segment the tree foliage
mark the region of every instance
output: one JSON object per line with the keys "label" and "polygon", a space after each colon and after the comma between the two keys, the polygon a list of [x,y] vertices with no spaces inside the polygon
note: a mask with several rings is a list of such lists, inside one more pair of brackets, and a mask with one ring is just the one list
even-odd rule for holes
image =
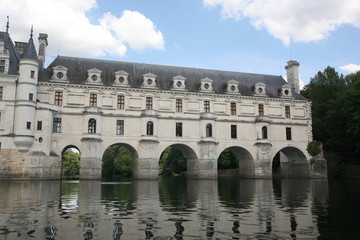
{"label": "tree foliage", "polygon": [[74,151],[70,148],[66,150],[65,151],[63,154],[62,171],[62,175],[65,177],[78,177],[80,168],[80,153]]}
{"label": "tree foliage", "polygon": [[172,173],[179,174],[186,172],[187,168],[187,160],[183,154],[180,150],[174,147],[169,147],[165,149],[160,158],[160,163],[159,161],[160,169],[160,173],[166,175],[171,175]]}
{"label": "tree foliage", "polygon": [[225,149],[220,155],[218,161],[218,169],[234,169],[238,168],[238,161],[235,155],[228,149]]}
{"label": "tree foliage", "polygon": [[313,135],[315,140],[323,143],[324,149],[330,151],[351,151],[360,150],[359,134],[360,132],[360,108],[358,107],[360,102],[360,73],[352,74],[346,76],[340,75],[332,67],[328,67],[322,72],[318,72],[305,87],[301,92],[301,94],[311,100],[312,104],[313,130]]}
{"label": "tree foliage", "polygon": [[102,172],[102,177],[120,177],[118,176],[125,177],[131,177],[132,175],[132,165],[133,161],[131,152],[125,147],[118,145],[114,145],[110,147],[109,147],[104,153],[102,160],[103,161]]}

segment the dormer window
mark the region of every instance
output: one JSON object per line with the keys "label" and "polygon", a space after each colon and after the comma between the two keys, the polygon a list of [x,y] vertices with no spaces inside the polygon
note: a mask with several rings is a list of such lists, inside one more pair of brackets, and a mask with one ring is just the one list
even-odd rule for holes
{"label": "dormer window", "polygon": [[266,84],[265,84],[261,82],[260,82],[256,84],[255,83],[254,90],[254,95],[257,96],[266,96]]}
{"label": "dormer window", "polygon": [[213,86],[212,84],[213,80],[209,78],[205,77],[207,78],[201,79],[200,90],[200,91],[207,92],[213,92]]}
{"label": "dormer window", "polygon": [[288,84],[286,84],[282,86],[280,90],[280,96],[283,98],[290,98],[294,97],[292,95],[292,86]]}
{"label": "dormer window", "polygon": [[128,85],[129,87],[128,80],[128,75],[130,75],[126,72],[122,70],[121,71],[115,72],[115,74],[114,85],[127,87]]}
{"label": "dormer window", "polygon": [[227,82],[227,86],[226,93],[231,94],[239,94],[239,90],[238,85],[239,83],[235,80],[231,80]]}
{"label": "dormer window", "polygon": [[185,82],[186,78],[180,75],[173,77],[173,84],[172,89],[175,90],[186,90]]}
{"label": "dormer window", "polygon": [[148,73],[143,75],[143,83],[142,87],[149,88],[157,88],[156,77],[157,77],[156,75],[151,73]]}
{"label": "dormer window", "polygon": [[103,72],[95,68],[88,70],[88,75],[87,82],[91,84],[101,84],[101,73]]}
{"label": "dormer window", "polygon": [[51,79],[51,81],[59,81],[64,82],[62,81],[66,82],[68,81],[67,74],[68,69],[67,68],[60,65],[60,66],[53,67],[53,75]]}

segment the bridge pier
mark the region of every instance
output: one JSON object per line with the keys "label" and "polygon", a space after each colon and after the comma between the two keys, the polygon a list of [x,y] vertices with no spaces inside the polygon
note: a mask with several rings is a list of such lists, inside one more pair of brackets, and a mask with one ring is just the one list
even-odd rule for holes
{"label": "bridge pier", "polygon": [[158,160],[159,152],[158,154],[159,148],[159,142],[153,137],[149,137],[145,139],[143,139],[139,142],[138,155],[138,159],[135,160],[133,164],[133,177],[136,179],[157,179],[159,175],[159,162],[158,164],[159,158]]}
{"label": "bridge pier", "polygon": [[81,139],[82,145],[82,149],[80,163],[80,179],[101,179],[102,159],[102,141],[100,138],[92,137],[85,137]]}
{"label": "bridge pier", "polygon": [[272,145],[266,140],[262,140],[255,143],[256,150],[255,169],[255,178],[272,178],[272,174],[271,157],[270,152]]}
{"label": "bridge pier", "polygon": [[[202,179],[217,179],[217,165],[216,148],[217,142],[211,139],[204,139],[199,143],[199,147],[200,153],[198,163],[199,161],[198,170],[198,176],[195,178]],[[196,176],[192,176],[190,177],[194,177]]]}

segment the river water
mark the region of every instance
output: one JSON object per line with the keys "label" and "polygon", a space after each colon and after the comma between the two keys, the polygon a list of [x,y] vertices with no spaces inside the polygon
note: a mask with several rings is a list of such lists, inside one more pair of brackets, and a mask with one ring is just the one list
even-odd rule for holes
{"label": "river water", "polygon": [[58,240],[95,239],[296,239],[360,239],[360,180],[267,180],[263,179],[249,180],[230,179],[208,180],[190,180],[175,177],[156,180],[127,180],[108,182],[84,180],[78,181],[0,181],[0,240],[23,239],[54,239]]}

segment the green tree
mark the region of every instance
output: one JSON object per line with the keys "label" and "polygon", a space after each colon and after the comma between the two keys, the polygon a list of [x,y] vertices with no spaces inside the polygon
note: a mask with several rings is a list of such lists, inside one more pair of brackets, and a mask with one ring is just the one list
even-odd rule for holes
{"label": "green tree", "polygon": [[165,149],[160,158],[160,163],[159,161],[160,168],[160,172],[165,175],[173,173],[178,174],[180,174],[187,171],[187,160],[181,151],[176,148],[172,147],[167,147],[169,148]]}
{"label": "green tree", "polygon": [[78,177],[80,168],[80,153],[73,151],[74,150],[70,148],[66,150],[63,155],[62,170],[62,175],[65,177]]}
{"label": "green tree", "polygon": [[225,149],[220,155],[218,161],[218,169],[234,169],[238,168],[238,161],[235,155],[228,149]]}
{"label": "green tree", "polygon": [[117,176],[126,177],[131,177],[132,175],[132,167],[133,169],[132,163],[133,163],[132,159],[132,155],[130,151],[125,147],[118,145],[114,145],[110,147],[104,152],[104,153],[102,161],[103,161],[102,172],[102,176],[105,177],[113,177]]}

